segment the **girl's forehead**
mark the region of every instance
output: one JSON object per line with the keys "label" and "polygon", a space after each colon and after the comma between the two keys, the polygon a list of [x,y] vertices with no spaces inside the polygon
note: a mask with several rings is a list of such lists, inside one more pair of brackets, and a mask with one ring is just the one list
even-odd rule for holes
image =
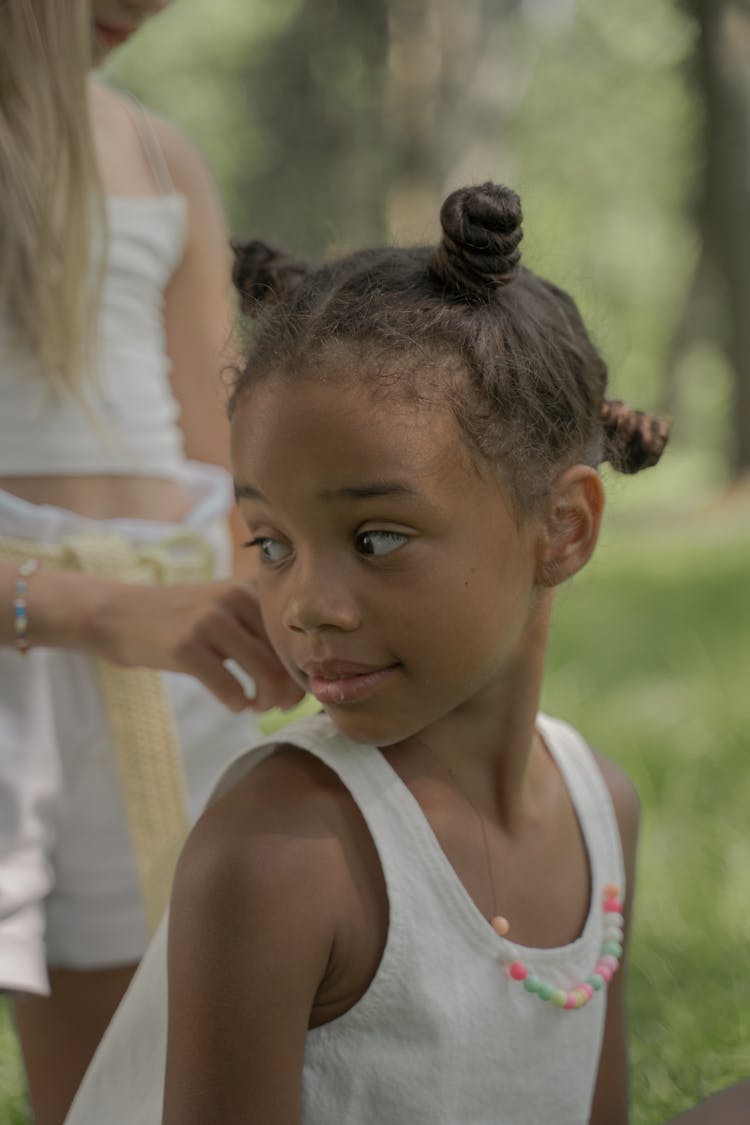
{"label": "girl's forehead", "polygon": [[472,471],[456,422],[446,404],[425,404],[399,394],[374,395],[367,387],[358,386],[355,379],[302,378],[298,380],[272,376],[249,389],[238,402],[232,421],[232,453],[237,484],[252,483],[263,491],[301,473],[316,474],[318,487],[339,487],[342,476],[350,483],[379,476],[390,479],[441,479]]}
{"label": "girl's forehead", "polygon": [[386,374],[380,378],[373,378],[354,362],[346,369],[315,368],[311,373],[269,374],[243,390],[236,413],[243,412],[241,427],[245,427],[262,414],[266,422],[282,416],[287,424],[300,416],[320,418],[327,417],[355,428],[363,422],[381,416],[386,416],[396,425],[403,427],[419,427],[440,414],[449,414],[446,397],[443,393],[423,394],[413,391],[411,382]]}

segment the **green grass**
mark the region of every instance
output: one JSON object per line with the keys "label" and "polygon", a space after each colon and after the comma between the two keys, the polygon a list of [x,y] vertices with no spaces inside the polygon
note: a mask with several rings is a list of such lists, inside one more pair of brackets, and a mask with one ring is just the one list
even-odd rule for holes
{"label": "green grass", "polygon": [[[642,840],[629,984],[634,1125],[658,1125],[711,1091],[750,1074],[750,820],[750,763],[746,757],[750,739],[750,504],[745,501],[709,506],[699,515],[644,516],[641,505],[619,505],[620,519],[613,519],[588,570],[560,593],[543,706],[579,725],[592,743],[624,766],[637,784],[642,800]],[[0,1121],[12,1125],[25,1123],[19,1066],[6,1011],[0,1008]]]}
{"label": "green grass", "polygon": [[28,1112],[21,1065],[10,1017],[9,1008],[6,1001],[0,998],[0,1122],[4,1125],[26,1125],[31,1120]]}
{"label": "green grass", "polygon": [[627,523],[606,534],[588,571],[562,594],[551,648],[544,706],[580,725],[591,742],[627,769],[642,796],[642,834],[629,986],[634,1125],[657,1125],[712,1091],[750,1074],[750,970],[747,957],[750,934],[750,761],[746,758],[750,725],[750,505],[709,508],[688,520],[643,530]]}

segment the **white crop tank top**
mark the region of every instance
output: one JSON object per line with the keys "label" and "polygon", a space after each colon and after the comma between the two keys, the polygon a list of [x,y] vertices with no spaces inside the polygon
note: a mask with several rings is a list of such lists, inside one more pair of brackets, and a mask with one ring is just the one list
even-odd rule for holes
{"label": "white crop tank top", "polygon": [[[340,777],[359,807],[375,843],[384,872],[389,902],[389,929],[382,961],[365,995],[351,1010],[332,1022],[308,1032],[304,1059],[302,1125],[580,1125],[588,1121],[599,1061],[607,1001],[606,990],[598,991],[583,1009],[565,1012],[529,993],[504,973],[510,944],[492,930],[457,877],[415,799],[378,750],[346,740],[324,714],[283,729],[276,739],[311,751]],[[160,1125],[166,1049],[166,927],[163,923],[106,1034],[65,1125]],[[624,888],[625,880],[619,833],[610,795],[591,751],[578,733],[561,721],[540,714],[537,725],[562,774],[577,814],[591,865],[591,904],[581,935],[569,945],[552,949],[517,948],[518,955],[544,980],[564,988],[585,978],[595,965],[603,937],[602,891],[609,881]],[[274,749],[267,745],[244,754],[228,769],[217,791],[224,791]]]}
{"label": "white crop tank top", "polygon": [[185,250],[188,201],[175,191],[163,154],[144,110],[136,104],[132,116],[161,195],[140,197],[111,196],[106,198],[107,249],[101,292],[96,377],[86,389],[91,409],[76,397],[57,394],[37,362],[11,347],[8,333],[0,331],[0,476],[108,473],[175,478],[181,476],[185,461],[182,431],[179,427],[179,406],[172,394],[163,318],[164,291]]}

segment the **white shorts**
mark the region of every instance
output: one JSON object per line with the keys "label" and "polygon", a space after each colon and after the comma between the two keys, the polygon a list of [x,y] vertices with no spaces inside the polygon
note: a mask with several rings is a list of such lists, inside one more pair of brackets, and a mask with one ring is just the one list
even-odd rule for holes
{"label": "white shorts", "polygon": [[[0,650],[0,989],[48,993],[47,966],[81,969],[112,967],[139,961],[148,941],[138,881],[116,770],[115,752],[93,662],[85,654],[34,648],[24,657],[8,648]],[[89,521],[62,509],[28,504],[0,490],[0,538],[17,536],[51,544],[67,534],[84,531],[111,532],[139,543],[156,543],[188,528],[201,534],[214,549],[217,576],[228,573],[229,549],[225,518],[232,498],[228,475],[212,466],[189,464],[185,481],[194,498],[193,509],[180,526],[133,520]],[[259,740],[260,734],[253,713],[232,714],[192,677],[164,672],[182,751],[192,819],[199,813],[219,772],[230,759]]]}

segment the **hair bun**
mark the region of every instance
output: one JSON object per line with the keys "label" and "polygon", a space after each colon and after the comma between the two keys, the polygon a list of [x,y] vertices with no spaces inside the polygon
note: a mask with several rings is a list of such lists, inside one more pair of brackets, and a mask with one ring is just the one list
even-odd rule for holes
{"label": "hair bun", "polygon": [[667,443],[669,435],[669,425],[665,420],[654,415],[632,409],[621,401],[605,401],[602,407],[601,416],[605,435],[604,458],[619,472],[632,474],[657,464]]}
{"label": "hair bun", "polygon": [[231,244],[234,255],[232,280],[240,295],[242,312],[250,316],[257,316],[263,304],[279,302],[292,291],[309,271],[309,265],[300,259],[294,258],[282,249],[259,240],[243,242],[233,240]]}
{"label": "hair bun", "polygon": [[440,215],[443,238],[433,257],[431,268],[446,288],[467,299],[488,299],[493,291],[511,282],[516,274],[520,259],[519,243],[522,237],[522,208],[518,195],[509,188],[489,182],[480,186],[460,188],[449,195],[443,204]]}

